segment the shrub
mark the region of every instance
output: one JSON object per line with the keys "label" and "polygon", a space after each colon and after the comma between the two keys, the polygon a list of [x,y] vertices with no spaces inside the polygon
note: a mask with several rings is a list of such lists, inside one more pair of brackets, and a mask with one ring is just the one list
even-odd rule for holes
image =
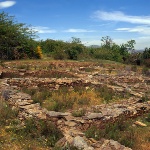
{"label": "shrub", "polygon": [[16,118],[18,114],[18,110],[12,110],[11,107],[6,103],[2,101],[4,100],[0,99],[0,125],[9,125],[11,121],[11,119],[15,119]]}
{"label": "shrub", "polygon": [[149,122],[150,122],[150,112],[146,118],[146,121]]}
{"label": "shrub", "polygon": [[37,139],[41,140],[42,142],[46,142],[46,145],[49,146],[54,146],[57,141],[63,137],[62,133],[60,132],[52,122],[48,121],[38,120],[36,120],[32,118],[25,121],[25,127],[20,129],[21,130],[14,130],[14,132],[18,135],[26,137],[26,138]]}
{"label": "shrub", "polygon": [[72,112],[72,115],[75,117],[80,117],[84,116],[86,112],[85,109],[78,109],[80,110],[76,110]]}
{"label": "shrub", "polygon": [[41,59],[42,57],[42,50],[40,46],[37,46],[35,53],[36,54],[36,58]]}
{"label": "shrub", "polygon": [[128,147],[133,147],[135,140],[135,135],[136,131],[132,128],[130,128],[129,123],[130,122],[124,122],[121,120],[123,119],[119,120],[115,123],[109,123],[104,127],[106,128],[100,129],[95,126],[91,126],[85,133],[86,137],[91,138],[95,138],[93,139],[99,140],[101,138],[112,139],[119,142],[124,145]]}
{"label": "shrub", "polygon": [[150,74],[150,69],[146,67],[143,67],[142,72],[143,74],[149,76]]}

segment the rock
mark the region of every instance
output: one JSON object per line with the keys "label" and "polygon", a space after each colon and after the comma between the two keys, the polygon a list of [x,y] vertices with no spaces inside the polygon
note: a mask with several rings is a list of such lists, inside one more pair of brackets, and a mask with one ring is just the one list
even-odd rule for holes
{"label": "rock", "polygon": [[100,146],[100,150],[133,150],[130,148],[126,147],[122,145],[116,141],[112,140],[104,140],[104,141],[101,147]]}
{"label": "rock", "polygon": [[47,117],[52,117],[61,118],[61,117],[69,115],[71,113],[64,113],[52,111],[48,111],[46,114]]}
{"label": "rock", "polygon": [[62,138],[58,141],[57,142],[55,145],[55,146],[62,147],[64,146],[66,142],[66,138],[64,137]]}
{"label": "rock", "polygon": [[135,121],[137,122],[134,122],[134,124],[144,127],[148,126],[147,125],[139,121]]}
{"label": "rock", "polygon": [[73,146],[77,147],[79,149],[90,150],[94,150],[94,148],[89,146],[88,145],[86,141],[85,141],[83,137],[77,136],[73,139]]}
{"label": "rock", "polygon": [[76,126],[78,124],[72,121],[67,121],[66,120],[65,125],[72,127]]}
{"label": "rock", "polygon": [[87,119],[98,119],[103,118],[103,117],[102,113],[90,113],[87,117]]}
{"label": "rock", "polygon": [[69,130],[69,134],[73,137],[78,136],[82,136],[82,138],[85,134],[81,131],[80,131],[75,128]]}

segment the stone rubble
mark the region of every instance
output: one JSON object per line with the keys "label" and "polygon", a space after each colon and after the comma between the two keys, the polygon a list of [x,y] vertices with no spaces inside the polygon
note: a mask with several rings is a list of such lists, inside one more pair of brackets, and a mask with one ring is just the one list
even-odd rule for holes
{"label": "stone rubble", "polygon": [[95,146],[94,147],[94,143],[89,142],[89,139],[86,139],[84,133],[80,131],[83,131],[87,129],[92,125],[96,125],[97,127],[101,127],[104,123],[117,120],[118,118],[122,116],[127,117],[132,117],[137,116],[141,114],[150,110],[150,101],[145,102],[141,103],[136,99],[138,98],[130,98],[130,100],[126,100],[122,101],[121,102],[120,104],[116,103],[110,104],[105,104],[94,106],[101,112],[99,113],[87,112],[84,117],[73,117],[71,113],[68,112],[64,113],[52,111],[48,111],[40,106],[38,103],[34,104],[32,99],[30,95],[20,92],[16,88],[15,86],[11,86],[7,83],[9,79],[4,79],[6,80],[1,81],[1,92],[4,99],[8,101],[11,105],[17,108],[19,108],[19,114],[20,120],[24,120],[26,118],[32,117],[40,119],[47,119],[53,121],[62,132],[67,142],[72,144],[80,149],[81,148],[86,150],[99,149],[105,150],[106,149],[113,149],[130,150],[130,148],[127,148],[121,145],[117,142],[112,140],[104,140],[104,142]]}
{"label": "stone rubble", "polygon": [[[112,140],[102,139],[99,142],[91,138],[86,138],[84,132],[86,130],[93,125],[97,126],[99,128],[103,126],[109,122],[114,122],[123,117],[124,119],[134,117],[140,116],[142,114],[150,111],[150,95],[147,95],[149,100],[143,101],[142,99],[150,90],[150,78],[135,73],[131,71],[121,71],[116,74],[110,74],[108,69],[104,69],[103,67],[99,66],[95,66],[95,71],[91,72],[85,72],[86,67],[78,66],[80,69],[74,68],[74,72],[73,76],[69,71],[61,71],[61,73],[66,73],[75,78],[36,78],[37,71],[29,71],[22,69],[18,72],[14,70],[14,74],[17,74],[19,78],[9,78],[1,79],[0,88],[0,92],[4,100],[8,101],[9,104],[14,108],[19,109],[19,120],[23,121],[28,118],[32,117],[36,119],[50,120],[53,121],[62,132],[64,136],[63,138],[59,140],[56,144],[62,147],[69,143],[75,146],[79,149],[90,150],[131,150],[131,149],[122,145],[116,141]],[[20,92],[21,87],[31,88],[29,87],[37,88],[41,87],[48,88],[51,90],[58,90],[60,87],[65,86],[72,88],[75,86],[81,86],[81,85],[87,88],[93,86],[97,87],[106,86],[111,89],[115,92],[124,94],[129,93],[131,96],[127,99],[121,101],[108,104],[104,104],[100,105],[92,106],[88,109],[83,117],[75,117],[69,112],[62,113],[62,112],[49,111],[41,107],[39,103],[34,103],[30,95]],[[52,66],[50,67],[62,68],[67,66],[67,63],[62,65],[58,63],[56,66]],[[3,73],[8,76],[11,68],[7,68],[9,69],[5,72],[0,71],[0,77]],[[137,121],[135,124],[141,125],[142,123]],[[116,70],[112,68],[111,72],[116,72]],[[93,110],[97,110],[97,113],[93,111]],[[86,65],[89,67],[89,64]],[[43,73],[47,73],[46,71]]]}

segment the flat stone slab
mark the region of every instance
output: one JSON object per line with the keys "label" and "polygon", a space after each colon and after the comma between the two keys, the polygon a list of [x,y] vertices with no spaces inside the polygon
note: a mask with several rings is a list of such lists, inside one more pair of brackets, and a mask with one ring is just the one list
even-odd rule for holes
{"label": "flat stone slab", "polygon": [[65,113],[52,111],[48,111],[46,114],[47,117],[54,117],[59,118],[60,117],[67,116],[71,113]]}
{"label": "flat stone slab", "polygon": [[101,113],[89,113],[91,114],[87,115],[87,119],[98,119],[103,118],[103,114]]}

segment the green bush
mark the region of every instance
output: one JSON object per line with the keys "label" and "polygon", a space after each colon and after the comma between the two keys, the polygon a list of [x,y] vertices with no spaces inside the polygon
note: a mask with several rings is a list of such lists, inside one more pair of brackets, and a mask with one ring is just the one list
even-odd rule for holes
{"label": "green bush", "polygon": [[27,138],[37,139],[42,141],[46,143],[47,146],[54,146],[57,141],[63,137],[63,136],[59,129],[57,129],[57,127],[51,122],[50,121],[36,120],[32,118],[25,121],[25,127],[20,129],[21,130],[14,130],[14,132],[18,135],[19,135],[23,136]]}
{"label": "green bush", "polygon": [[0,125],[9,125],[11,123],[11,119],[15,119],[16,118],[18,114],[18,110],[16,109],[17,110],[12,110],[11,107],[6,103],[2,101],[4,100],[0,99]]}
{"label": "green bush", "polygon": [[86,137],[90,138],[94,138],[94,139],[98,140],[102,138],[108,139],[112,139],[119,142],[124,145],[128,147],[131,147],[132,148],[134,144],[135,140],[135,133],[136,131],[132,128],[130,127],[130,123],[128,122],[123,122],[121,118],[120,120],[119,120],[115,123],[108,123],[105,127],[100,129],[95,126],[92,126],[88,129],[87,129],[85,133]]}
{"label": "green bush", "polygon": [[85,109],[79,109],[81,110],[76,110],[72,112],[72,115],[75,117],[80,117],[84,116],[86,112]]}

